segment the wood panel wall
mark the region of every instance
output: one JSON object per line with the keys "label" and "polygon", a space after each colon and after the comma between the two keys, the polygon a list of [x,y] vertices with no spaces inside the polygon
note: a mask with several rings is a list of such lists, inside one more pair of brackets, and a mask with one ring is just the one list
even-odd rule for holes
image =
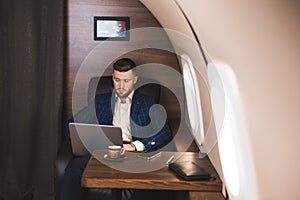
{"label": "wood panel wall", "polygon": [[[102,43],[93,39],[93,16],[126,16],[130,17],[130,23],[131,29],[147,27],[161,27],[157,21],[148,10],[137,0],[68,0],[66,7],[66,59],[66,68],[65,87],[64,91],[65,95],[65,119],[72,117],[72,98],[74,86],[79,89],[76,95],[77,102],[79,102],[79,109],[86,105],[87,92],[87,85],[89,78],[103,70],[105,71],[103,75],[110,75],[112,71],[111,63],[103,65],[103,63],[108,63],[107,60],[114,60],[114,53],[118,51],[121,46],[126,45],[126,41],[106,41]],[[180,72],[180,68],[175,54],[166,51],[152,48],[150,47],[129,52],[119,57],[130,57],[139,65],[149,63],[160,63],[170,67]],[[179,105],[177,99],[171,91],[163,86],[161,96],[161,103],[167,111],[168,115],[168,120],[173,131],[176,132],[179,124],[181,115]],[[182,87],[181,83],[164,74],[157,73],[164,78],[168,78],[180,87]],[[166,35],[162,33],[161,40],[168,43],[169,41]],[[74,83],[76,78],[76,84]]]}

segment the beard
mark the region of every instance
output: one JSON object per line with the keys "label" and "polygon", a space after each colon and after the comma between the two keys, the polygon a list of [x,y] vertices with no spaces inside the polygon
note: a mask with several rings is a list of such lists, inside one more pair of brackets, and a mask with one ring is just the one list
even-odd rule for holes
{"label": "beard", "polygon": [[129,94],[133,91],[131,90],[127,90],[120,88],[119,88],[115,90],[116,93],[119,98],[125,98],[129,96]]}

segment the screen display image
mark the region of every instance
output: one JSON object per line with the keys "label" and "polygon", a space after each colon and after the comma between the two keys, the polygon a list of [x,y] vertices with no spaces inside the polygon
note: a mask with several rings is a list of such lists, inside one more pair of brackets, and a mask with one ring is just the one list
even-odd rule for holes
{"label": "screen display image", "polygon": [[98,26],[97,33],[97,37],[126,37],[126,23],[123,21],[108,21],[110,20],[104,21],[98,20],[97,23],[97,28]]}
{"label": "screen display image", "polygon": [[97,40],[107,40],[105,39],[114,40],[129,40],[129,18],[127,17],[95,17],[94,20],[94,39]]}

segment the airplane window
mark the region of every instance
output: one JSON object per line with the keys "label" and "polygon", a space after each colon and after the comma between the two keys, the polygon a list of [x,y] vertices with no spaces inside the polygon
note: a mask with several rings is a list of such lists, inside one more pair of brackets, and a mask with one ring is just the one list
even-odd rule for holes
{"label": "airplane window", "polygon": [[[236,118],[236,114],[238,113],[237,109],[239,109],[235,98],[237,98],[237,92],[236,83],[234,82],[235,78],[228,70],[228,68],[218,64],[219,68],[213,63],[209,63],[207,69],[208,67],[208,76],[214,120],[218,137],[218,143],[220,158],[226,185],[227,185],[230,197],[235,197],[239,195],[240,187],[240,175],[236,148],[237,150],[237,139],[236,135],[241,133],[241,131],[237,125],[239,118]],[[222,70],[218,69],[221,68]]]}
{"label": "airplane window", "polygon": [[183,70],[183,74],[184,84],[188,114],[189,119],[189,123],[191,127],[191,131],[193,134],[195,138],[195,140],[199,146],[204,142],[204,138],[202,118],[202,111],[201,107],[200,96],[197,79],[195,70],[193,65],[190,59],[187,55],[183,55],[182,54],[181,59]]}

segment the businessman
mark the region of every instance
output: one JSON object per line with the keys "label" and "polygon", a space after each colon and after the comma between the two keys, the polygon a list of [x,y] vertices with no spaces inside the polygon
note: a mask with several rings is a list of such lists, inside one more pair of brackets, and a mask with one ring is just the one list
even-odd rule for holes
{"label": "businessman", "polygon": [[[150,109],[155,103],[153,97],[148,96],[141,94],[134,90],[134,86],[138,79],[135,69],[136,65],[131,59],[123,58],[116,61],[113,66],[114,70],[112,76],[114,88],[114,92],[110,93],[97,95],[93,103],[78,113],[74,118],[76,122],[87,123],[93,123],[93,112],[96,112],[97,123],[105,125],[113,125],[121,127],[124,147],[127,151],[150,151],[158,149],[168,143],[172,138],[170,129],[162,112],[158,109],[153,109],[152,117],[150,120]],[[81,188],[80,181],[83,171],[89,159],[89,156],[84,156],[80,157],[75,157],[71,160],[66,169],[62,189],[62,200],[73,199],[83,199],[84,188]],[[98,191],[102,198],[100,199],[111,199],[114,195],[114,190],[110,189],[103,189]],[[133,193],[131,190],[122,190],[122,199],[130,199]],[[69,120],[70,122],[74,120]]]}

